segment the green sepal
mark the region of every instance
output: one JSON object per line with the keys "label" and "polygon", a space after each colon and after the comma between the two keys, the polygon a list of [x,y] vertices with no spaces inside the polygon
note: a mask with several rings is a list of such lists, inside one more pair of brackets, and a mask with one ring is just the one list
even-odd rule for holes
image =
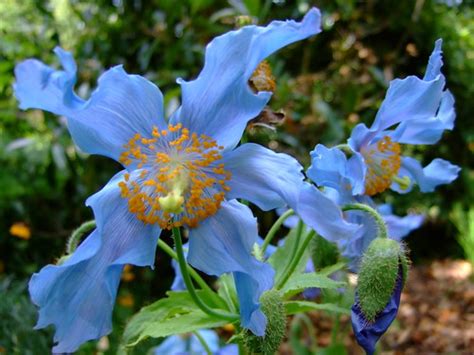
{"label": "green sepal", "polygon": [[[161,299],[154,303],[141,309],[127,324],[123,336],[122,345],[127,347],[134,346],[140,342],[148,338],[158,338],[178,334],[196,331],[205,328],[213,328],[225,325],[228,321],[213,317],[205,313],[197,307],[188,292],[168,292],[166,298]],[[213,303],[211,298],[203,291],[197,291],[200,298],[210,305]]]}
{"label": "green sepal", "polygon": [[399,270],[399,261],[404,253],[399,242],[386,238],[376,238],[369,246],[362,258],[359,273],[357,291],[360,307],[366,319],[370,322],[374,321],[377,314],[383,310],[389,301],[395,287]]}
{"label": "green sepal", "polygon": [[261,296],[260,300],[262,312],[267,316],[267,325],[264,336],[260,337],[254,335],[246,329],[241,338],[245,347],[250,353],[255,354],[272,355],[276,353],[285,336],[286,328],[286,317],[285,310],[280,293],[276,290],[271,290],[266,292]]}
{"label": "green sepal", "polygon": [[339,256],[339,252],[336,244],[328,241],[322,237],[317,235],[311,240],[310,244],[311,256],[315,270],[318,271],[321,269],[337,263]]}

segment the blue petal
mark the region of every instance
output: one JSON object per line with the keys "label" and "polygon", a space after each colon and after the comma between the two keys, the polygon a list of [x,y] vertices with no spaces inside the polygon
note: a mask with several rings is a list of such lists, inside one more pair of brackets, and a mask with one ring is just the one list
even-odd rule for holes
{"label": "blue petal", "polygon": [[364,179],[366,168],[359,154],[355,154],[348,160],[343,152],[337,148],[327,148],[319,143],[311,153],[311,161],[312,165],[308,168],[307,173],[308,177],[319,186],[323,186],[332,188],[340,192],[349,191],[354,195],[363,193],[364,189]]}
{"label": "blue petal", "polygon": [[[159,355],[175,355],[179,354],[184,355],[188,354],[190,355],[205,354],[206,350],[195,334],[187,334],[185,335],[174,335],[167,338],[157,347],[154,350],[154,354]],[[219,338],[216,332],[212,330],[203,329],[198,331],[199,335],[203,338],[213,354],[219,354]]]}
{"label": "blue petal", "polygon": [[[450,183],[457,178],[461,167],[456,166],[445,160],[438,158],[434,160],[424,168],[421,165],[417,160],[410,157],[402,157],[402,164],[398,176],[402,178],[406,176],[410,179],[411,183],[416,182],[419,186],[421,192],[433,192],[437,186]],[[401,189],[398,184],[394,182],[391,187],[394,190],[400,193],[408,193],[411,189],[412,185],[407,189]]]}
{"label": "blue petal", "polygon": [[264,210],[268,210],[289,205],[295,205],[298,198],[299,188],[305,176],[301,173],[302,167],[294,158],[286,154],[274,152],[257,144],[249,143],[240,146],[234,150],[224,154],[224,168],[232,174],[232,179],[226,184],[231,188],[226,197],[230,199],[237,198],[243,198],[255,204]]}
{"label": "blue petal", "polygon": [[384,334],[396,317],[400,303],[400,299],[404,281],[402,268],[400,265],[399,270],[399,276],[392,295],[388,303],[381,313],[377,315],[374,322],[369,322],[364,316],[359,306],[357,296],[354,304],[351,309],[351,318],[353,330],[358,344],[370,355],[374,354],[376,344],[380,337]]}
{"label": "blue petal", "polygon": [[80,345],[88,340],[99,338],[109,333],[112,327],[111,316],[123,265],[132,264],[140,266],[153,265],[156,245],[160,230],[155,227],[144,225],[128,212],[127,202],[120,197],[120,191],[117,184],[122,178],[123,172],[116,175],[103,189],[88,200],[94,211],[98,226],[63,265],[47,265],[38,273],[33,275],[29,285],[30,294],[33,302],[40,307],[37,328],[43,328],[50,324],[55,325],[56,329],[54,340],[58,344],[53,348],[53,352],[74,352]]}
{"label": "blue petal", "polygon": [[301,189],[299,200],[296,209],[297,213],[306,224],[317,232],[326,239],[333,242],[345,238],[349,238],[359,230],[360,226],[346,222],[343,217],[342,212],[335,202],[326,196],[320,191],[312,185],[305,183]]}
{"label": "blue petal", "polygon": [[441,74],[441,68],[443,64],[442,57],[442,39],[435,40],[435,48],[430,56],[429,60],[423,80],[427,81],[434,80]]}
{"label": "blue petal", "polygon": [[[349,260],[349,268],[353,271],[357,271],[361,257],[370,244],[377,236],[378,230],[373,218],[365,212],[359,211],[349,211],[345,213],[347,221],[361,226],[358,231],[348,238],[342,239],[337,242],[342,255]],[[373,203],[371,203],[372,207]]]}
{"label": "blue petal", "polygon": [[16,76],[15,93],[20,102],[20,108],[36,108],[43,109],[68,118],[68,126],[75,143],[84,151],[91,154],[99,154],[118,160],[120,153],[124,150],[123,146],[137,133],[150,138],[153,127],[166,128],[163,113],[163,96],[156,86],[144,78],[136,75],[128,75],[121,66],[114,67],[106,72],[99,78],[98,87],[87,101],[79,99],[73,92],[73,86],[76,80],[76,67],[71,55],[57,47],[56,51],[66,71],[55,70],[36,60],[28,60],[21,63],[15,69]]}
{"label": "blue petal", "polygon": [[[296,215],[291,215],[293,216],[288,217],[283,223],[284,226],[290,229],[291,229],[295,228],[300,220],[300,218]],[[284,206],[286,207],[277,208],[276,211],[277,215],[280,216],[284,214],[289,208],[288,206]]]}
{"label": "blue petal", "polygon": [[225,346],[218,351],[217,354],[218,355],[239,355],[239,351],[238,346],[237,344],[230,344],[226,346]]}
{"label": "blue petal", "polygon": [[274,272],[270,265],[257,261],[252,254],[253,245],[257,242],[258,235],[256,221],[249,208],[234,200],[229,202],[224,201],[216,214],[203,221],[198,227],[189,230],[189,251],[188,260],[191,265],[208,274],[218,276],[222,274],[233,272],[240,304],[241,322],[242,326],[249,329],[258,336],[264,336],[266,324],[266,318],[260,308],[259,299],[263,292],[272,288]]}
{"label": "blue petal", "polygon": [[435,116],[440,104],[445,83],[444,75],[439,72],[442,64],[441,57],[441,42],[437,41],[433,52],[430,58],[425,77],[422,80],[415,76],[410,76],[405,79],[396,79],[391,82],[385,98],[377,114],[371,129],[373,131],[381,131],[393,125],[402,121],[428,119]]}
{"label": "blue petal", "polygon": [[399,241],[406,236],[412,231],[419,228],[422,224],[424,220],[424,216],[422,215],[411,214],[404,217],[400,217],[392,214],[391,212],[387,213],[382,209],[378,208],[378,210],[382,215],[387,227],[390,238]]}
{"label": "blue petal", "polygon": [[445,91],[443,94],[440,105],[439,110],[435,116],[421,119],[405,121],[401,123],[391,135],[393,141],[406,144],[434,144],[439,141],[444,131],[453,129],[456,116],[454,108],[454,98],[449,91]]}
{"label": "blue petal", "polygon": [[221,145],[228,147],[234,147],[239,141],[248,121],[258,115],[271,97],[271,93],[267,92],[253,93],[248,84],[249,79],[259,63],[272,53],[289,44],[320,32],[320,11],[314,8],[307,13],[302,22],[288,21],[274,21],[265,27],[253,26],[246,26],[236,31],[232,31],[216,38],[207,45],[204,68],[197,79],[189,82],[179,79],[178,83],[182,85],[182,106],[178,114],[171,118],[173,122],[182,122],[190,131],[205,134],[214,138]]}
{"label": "blue petal", "polygon": [[29,59],[19,64],[15,68],[16,81],[13,86],[16,96],[20,103],[19,106],[21,109],[36,108],[52,112],[58,114],[64,114],[68,112],[68,108],[80,108],[85,102],[73,93],[73,87],[76,82],[76,74],[77,70],[75,62],[71,54],[56,46],[54,50],[65,70],[56,70],[35,59]]}
{"label": "blue petal", "polygon": [[[187,289],[178,263],[175,259],[172,259],[171,262],[173,269],[175,273],[175,277],[171,286],[171,290],[174,291],[180,291],[185,290]],[[187,257],[188,253],[188,243],[187,243],[183,245],[183,249],[185,257]]]}

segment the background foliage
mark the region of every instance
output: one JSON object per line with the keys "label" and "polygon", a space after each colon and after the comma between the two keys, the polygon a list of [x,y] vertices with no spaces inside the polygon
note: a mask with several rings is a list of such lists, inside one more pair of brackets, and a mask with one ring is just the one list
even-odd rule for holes
{"label": "background foliage", "polygon": [[[387,197],[401,215],[408,210],[427,213],[427,223],[408,239],[413,258],[420,263],[423,259],[465,256],[474,260],[473,221],[474,174],[473,170],[474,130],[472,125],[474,84],[474,8],[470,2],[423,0],[412,1],[338,0],[305,1],[263,0],[155,0],[151,1],[137,0],[0,0],[0,298],[10,300],[0,306],[0,347],[23,353],[28,349],[47,349],[52,338],[30,330],[36,315],[26,296],[25,280],[34,272],[63,253],[66,239],[73,229],[93,215],[84,205],[85,199],[103,186],[120,167],[109,159],[84,154],[74,146],[67,132],[64,120],[38,111],[21,112],[12,93],[14,64],[31,56],[56,65],[52,50],[57,44],[74,53],[79,69],[77,91],[86,98],[94,88],[97,78],[105,69],[121,63],[128,72],[144,75],[161,87],[169,112],[177,107],[180,93],[175,81],[178,76],[189,80],[198,74],[202,65],[205,45],[214,37],[234,27],[234,16],[244,14],[254,16],[260,25],[274,19],[299,18],[314,4],[323,11],[323,32],[307,42],[293,45],[270,58],[278,87],[270,107],[286,112],[286,122],[275,131],[250,127],[247,139],[297,156],[304,165],[309,163],[309,152],[318,141],[330,145],[340,143],[358,122],[371,122],[391,79],[413,74],[422,75],[436,38],[444,38],[446,80],[456,99],[457,118],[455,130],[446,134],[440,144],[430,147],[406,147],[426,163],[439,156],[463,167],[460,178],[452,184],[427,195],[415,192],[405,196]],[[120,332],[120,325],[137,309],[163,293],[169,286],[173,275],[165,255],[158,254],[159,272],[130,269],[119,292],[116,338]],[[273,214],[262,215],[261,230],[265,231],[274,219]],[[30,234],[15,238],[13,225],[25,228]],[[26,345],[24,349],[18,348],[18,342]]]}

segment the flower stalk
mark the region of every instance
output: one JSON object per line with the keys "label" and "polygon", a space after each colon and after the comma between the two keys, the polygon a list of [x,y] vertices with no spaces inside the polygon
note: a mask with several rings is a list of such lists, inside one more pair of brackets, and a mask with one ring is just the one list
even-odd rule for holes
{"label": "flower stalk", "polygon": [[179,227],[173,227],[172,232],[175,244],[177,258],[181,273],[182,273],[183,279],[187,289],[191,297],[197,306],[205,313],[213,317],[227,320],[232,322],[239,319],[239,315],[226,312],[222,312],[218,310],[210,308],[198,295],[195,289],[188,271],[188,265],[185,259],[181,234]]}
{"label": "flower stalk", "polygon": [[359,203],[354,203],[352,204],[343,205],[342,210],[344,211],[355,210],[359,210],[368,213],[374,220],[377,226],[377,238],[388,238],[388,231],[384,220],[382,216],[373,208],[365,204]]}
{"label": "flower stalk", "polygon": [[268,246],[271,242],[276,234],[276,233],[280,228],[286,219],[293,215],[294,215],[294,210],[290,209],[283,214],[282,214],[272,226],[268,233],[267,234],[264,239],[264,241],[261,247],[261,254],[264,255],[266,250]]}

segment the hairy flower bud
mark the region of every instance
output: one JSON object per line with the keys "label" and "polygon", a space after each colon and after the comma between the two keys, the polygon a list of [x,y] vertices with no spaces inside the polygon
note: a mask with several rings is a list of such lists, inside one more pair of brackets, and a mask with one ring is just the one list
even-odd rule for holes
{"label": "hairy flower bud", "polygon": [[359,276],[355,302],[352,308],[351,319],[354,332],[358,343],[366,350],[367,354],[374,354],[375,346],[379,338],[383,335],[395,318],[398,311],[402,289],[407,278],[408,262],[405,251],[398,242],[387,238],[376,238],[369,246],[362,259]]}
{"label": "hairy flower bud", "polygon": [[267,316],[267,325],[264,337],[258,337],[247,331],[243,336],[243,341],[246,348],[253,354],[272,355],[276,353],[285,335],[286,325],[286,317],[281,296],[277,290],[271,290],[264,293],[260,299],[262,311]]}

